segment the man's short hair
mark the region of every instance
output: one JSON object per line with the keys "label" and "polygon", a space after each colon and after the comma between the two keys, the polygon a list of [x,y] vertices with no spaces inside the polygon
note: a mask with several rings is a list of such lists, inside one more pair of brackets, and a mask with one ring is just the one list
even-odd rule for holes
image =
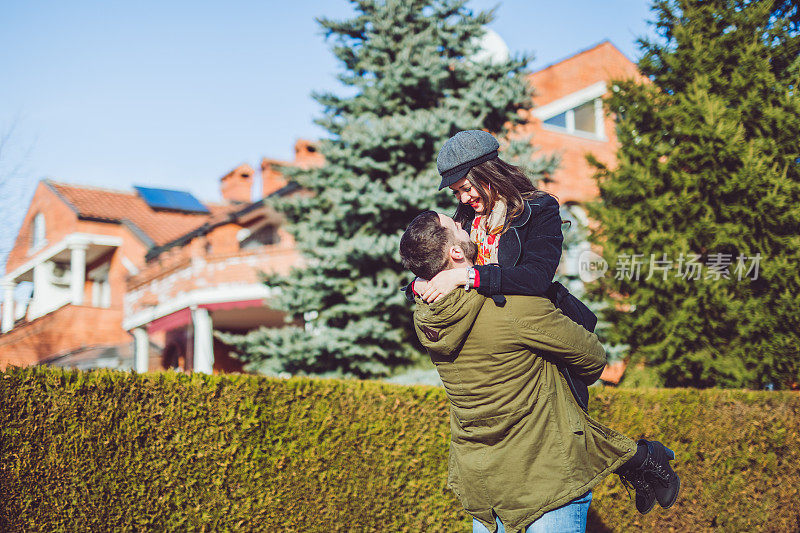
{"label": "man's short hair", "polygon": [[452,233],[442,226],[437,212],[429,210],[421,213],[408,226],[400,241],[400,254],[403,265],[420,278],[430,280],[437,274],[449,266],[449,258],[447,251],[454,241]]}

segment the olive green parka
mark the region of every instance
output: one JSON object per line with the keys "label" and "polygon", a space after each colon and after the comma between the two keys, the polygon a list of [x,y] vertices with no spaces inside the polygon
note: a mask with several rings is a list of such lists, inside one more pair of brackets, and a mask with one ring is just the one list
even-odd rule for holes
{"label": "olive green parka", "polygon": [[499,517],[509,533],[522,530],[546,512],[561,506],[584,494],[634,455],[636,446],[634,441],[588,417],[576,402],[554,361],[563,361],[589,384],[598,378],[606,362],[605,352],[597,337],[566,317],[545,297],[509,295],[503,307],[481,294],[459,288],[430,305],[417,296],[414,317],[415,330],[437,368],[451,404],[450,418],[451,432],[448,485],[454,491],[466,510],[493,532],[497,529],[493,513]]}

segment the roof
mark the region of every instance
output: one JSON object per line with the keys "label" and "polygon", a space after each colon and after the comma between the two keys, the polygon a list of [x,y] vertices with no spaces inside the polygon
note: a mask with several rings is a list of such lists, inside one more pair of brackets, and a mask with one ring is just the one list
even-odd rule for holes
{"label": "roof", "polygon": [[639,71],[636,65],[609,41],[605,41],[547,66],[530,74],[528,78],[534,88],[533,103],[539,108],[568,96],[578,94],[579,90],[599,89],[606,90],[610,81],[617,79],[632,79],[643,82],[648,81]]}
{"label": "roof", "polygon": [[228,206],[227,210],[208,217],[205,223],[195,228],[191,231],[183,233],[170,241],[154,247],[150,248],[146,255],[147,262],[173,247],[182,246],[193,239],[206,234],[218,226],[234,221],[243,216],[267,204],[268,199],[285,196],[294,192],[302,188],[295,182],[290,182],[285,186],[262,199],[248,204],[236,204],[232,206]]}
{"label": "roof", "polygon": [[45,180],[46,185],[76,212],[79,218],[107,222],[127,224],[148,246],[159,246],[174,240],[208,222],[226,217],[228,213],[240,208],[240,206],[206,204],[212,214],[178,212],[152,209],[137,193],[119,191],[95,187],[71,185]]}
{"label": "roof", "polygon": [[632,60],[615,46],[610,40],[606,39],[602,41],[564,57],[535,70],[532,74],[536,74],[569,61],[590,53],[601,48],[612,49],[633,64],[637,63]]}

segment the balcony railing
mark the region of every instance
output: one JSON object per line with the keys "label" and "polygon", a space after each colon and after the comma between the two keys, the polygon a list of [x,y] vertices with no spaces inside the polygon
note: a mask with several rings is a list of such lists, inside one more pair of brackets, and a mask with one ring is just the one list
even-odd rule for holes
{"label": "balcony railing", "polygon": [[30,321],[18,321],[13,329],[0,336],[0,368],[10,364],[22,366],[34,364],[54,354],[87,346],[101,344],[117,344],[131,341],[130,335],[121,328],[122,310],[67,304],[51,312]]}
{"label": "balcony railing", "polygon": [[199,269],[205,265],[234,264],[236,259],[243,259],[257,270],[269,269],[287,262],[296,261],[297,253],[293,245],[283,243],[256,249],[241,250],[233,253],[217,254],[211,254],[194,257],[183,257],[176,259],[174,263],[168,261],[151,265],[138,274],[129,278],[127,284],[127,290],[136,290],[149,283],[159,281],[192,268]]}

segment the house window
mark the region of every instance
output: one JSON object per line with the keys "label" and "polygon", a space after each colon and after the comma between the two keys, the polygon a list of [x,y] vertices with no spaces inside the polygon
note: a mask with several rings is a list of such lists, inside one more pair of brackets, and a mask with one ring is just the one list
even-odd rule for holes
{"label": "house window", "polygon": [[596,103],[600,103],[600,99],[596,99],[593,101],[587,102],[573,109],[574,117],[574,126],[576,131],[597,134]]}
{"label": "house window", "polygon": [[544,121],[543,120],[544,124],[561,128],[567,128],[567,111],[559,114]]}
{"label": "house window", "polygon": [[585,136],[589,136],[600,139],[604,138],[604,134],[603,130],[604,126],[602,102],[601,98],[594,98],[579,105],[553,116],[543,120],[544,126],[550,129],[576,135]]}
{"label": "house window", "polygon": [[250,230],[243,230],[240,236],[240,249],[250,249],[259,248],[263,246],[276,244],[279,242],[279,238],[276,226],[268,224],[254,231],[250,232]]}
{"label": "house window", "polygon": [[42,213],[38,213],[33,220],[33,224],[31,242],[31,250],[37,250],[46,244],[45,236],[46,232],[44,215]]}

